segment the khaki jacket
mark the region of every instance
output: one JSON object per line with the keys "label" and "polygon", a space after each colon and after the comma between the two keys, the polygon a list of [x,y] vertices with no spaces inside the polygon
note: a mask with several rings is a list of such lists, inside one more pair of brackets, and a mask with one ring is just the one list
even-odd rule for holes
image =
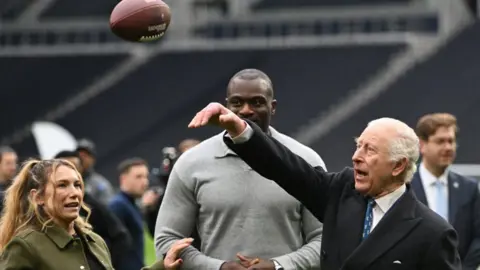
{"label": "khaki jacket", "polygon": [[[90,270],[84,252],[80,239],[75,239],[64,230],[54,226],[42,231],[31,229],[22,232],[13,238],[6,246],[0,257],[0,270],[86,270]],[[79,237],[82,237],[94,255],[106,270],[114,270],[112,265],[109,251],[103,239],[98,235],[92,232],[79,233]],[[164,270],[162,261],[156,263],[151,267],[146,267],[140,270]]]}

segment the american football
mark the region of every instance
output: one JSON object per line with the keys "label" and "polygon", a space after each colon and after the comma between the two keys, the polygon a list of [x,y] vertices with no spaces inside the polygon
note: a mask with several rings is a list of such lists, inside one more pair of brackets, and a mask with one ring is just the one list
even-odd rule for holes
{"label": "american football", "polygon": [[163,37],[170,23],[171,17],[171,12],[169,6],[161,0],[123,0],[116,5],[110,16],[110,26],[113,33],[124,40],[134,42],[148,42],[157,40]]}

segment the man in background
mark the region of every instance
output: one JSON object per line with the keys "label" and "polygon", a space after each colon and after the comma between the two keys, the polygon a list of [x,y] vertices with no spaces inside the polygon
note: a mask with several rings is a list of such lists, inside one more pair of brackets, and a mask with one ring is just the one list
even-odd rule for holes
{"label": "man in background", "polygon": [[[152,206],[145,208],[145,217],[150,234],[154,236],[155,229],[157,218],[164,196],[164,192],[166,188],[171,171],[175,163],[179,156],[191,148],[199,144],[201,141],[194,139],[185,139],[180,142],[177,149],[173,147],[164,147],[162,150],[162,155],[161,168],[158,168],[156,172],[158,179],[160,183],[160,187],[154,188],[147,191],[143,197],[148,200],[145,202],[153,202]],[[195,228],[191,236],[194,240],[190,245],[200,250],[201,241],[200,236]]]}
{"label": "man in background", "polygon": [[110,182],[103,176],[94,170],[94,166],[96,161],[96,151],[94,143],[87,139],[82,139],[78,141],[77,147],[77,151],[81,160],[81,163],[84,171],[82,176],[84,180],[85,184],[85,190],[104,204],[107,205],[114,193],[113,188]]}
{"label": "man in background", "polygon": [[17,171],[17,166],[18,158],[16,153],[11,147],[7,146],[0,146],[0,214],[3,210],[3,205],[4,193],[11,183]]}
{"label": "man in background", "polygon": [[[91,210],[91,214],[88,221],[93,227],[93,231],[99,235],[104,239],[111,254],[112,262],[115,269],[121,267],[121,258],[128,252],[128,248],[131,244],[131,241],[129,233],[120,221],[108,208],[108,207],[99,201],[88,192],[85,192],[84,197],[84,201]],[[76,151],[69,151],[65,150],[58,153],[55,157],[57,159],[64,159],[69,161],[74,164],[81,175],[83,171],[79,155]],[[84,218],[88,215],[82,208],[80,213]]]}
{"label": "man in background", "polygon": [[480,265],[480,195],[477,181],[450,171],[449,167],[455,159],[457,146],[456,134],[458,130],[456,117],[447,113],[434,113],[423,116],[417,123],[416,132],[420,140],[420,150],[422,157],[422,161],[412,180],[412,186],[419,200],[425,204],[453,225],[459,236],[459,252],[464,270],[476,270]]}
{"label": "man in background", "polygon": [[196,139],[186,139],[182,141],[181,141],[178,147],[180,154],[182,154],[191,148],[201,143],[200,142],[200,141]]}
{"label": "man in background", "polygon": [[[318,269],[320,264],[320,251],[322,232],[322,224],[298,201],[281,189],[278,185],[254,172],[234,152],[229,150],[223,140],[224,132],[206,140],[182,154],[176,163],[170,176],[163,201],[158,215],[155,234],[155,243],[158,258],[165,253],[175,241],[188,237],[197,229],[202,242],[199,248],[190,246],[181,254],[184,269],[220,269],[224,270],[245,269],[253,262],[252,258],[264,258],[255,265],[258,269],[275,270],[283,269],[287,270]],[[293,151],[299,154],[313,166],[325,166],[324,162],[314,151],[271,127],[270,123],[276,109],[272,83],[267,75],[259,70],[247,69],[235,74],[230,81],[227,91],[227,106],[239,116],[257,122],[262,128],[263,132],[277,139]]]}
{"label": "man in background", "polygon": [[149,185],[149,172],[147,162],[139,158],[133,158],[122,161],[118,167],[120,186],[120,192],[113,197],[109,205],[109,207],[112,211],[121,221],[128,231],[132,240],[132,244],[128,248],[128,253],[121,258],[121,264],[116,270],[136,270],[141,269],[144,265],[144,229],[143,216],[141,210],[137,205],[136,200],[142,198]]}

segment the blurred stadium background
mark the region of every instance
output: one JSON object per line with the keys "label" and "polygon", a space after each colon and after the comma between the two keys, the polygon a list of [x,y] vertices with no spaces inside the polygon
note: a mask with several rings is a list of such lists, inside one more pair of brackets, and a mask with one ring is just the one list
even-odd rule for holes
{"label": "blurred stadium background", "polygon": [[220,131],[212,128],[189,130],[185,127],[196,111],[212,101],[223,102],[229,77],[242,68],[259,68],[272,78],[279,107],[273,123],[279,130],[310,146],[323,157],[329,170],[339,170],[350,163],[354,138],[372,118],[387,116],[398,118],[413,126],[424,113],[444,111],[457,115],[460,127],[458,155],[454,169],[472,176],[480,177],[480,146],[477,142],[480,137],[480,53],[480,24],[477,20],[477,0],[451,0],[166,0],[173,12],[172,23],[167,34],[161,41],[149,44],[131,44],[118,39],[109,31],[108,16],[118,0],[1,0],[0,5],[0,44],[1,116],[0,143],[11,145],[24,158],[40,154],[39,138],[33,135],[32,126],[35,121],[46,121],[63,127],[75,138],[88,137],[96,143],[98,157],[96,169],[118,187],[115,169],[119,161],[134,156],[144,157],[154,166],[161,163],[161,148],[176,144],[186,138],[204,139]]}

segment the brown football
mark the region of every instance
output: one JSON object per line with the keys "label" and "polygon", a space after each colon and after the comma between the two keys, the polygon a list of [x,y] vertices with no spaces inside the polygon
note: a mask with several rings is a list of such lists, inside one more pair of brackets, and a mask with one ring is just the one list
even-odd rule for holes
{"label": "brown football", "polygon": [[169,6],[161,0],[123,0],[117,4],[110,15],[110,26],[113,33],[124,40],[135,42],[146,42],[158,40],[163,37],[170,23],[171,17],[171,12]]}

